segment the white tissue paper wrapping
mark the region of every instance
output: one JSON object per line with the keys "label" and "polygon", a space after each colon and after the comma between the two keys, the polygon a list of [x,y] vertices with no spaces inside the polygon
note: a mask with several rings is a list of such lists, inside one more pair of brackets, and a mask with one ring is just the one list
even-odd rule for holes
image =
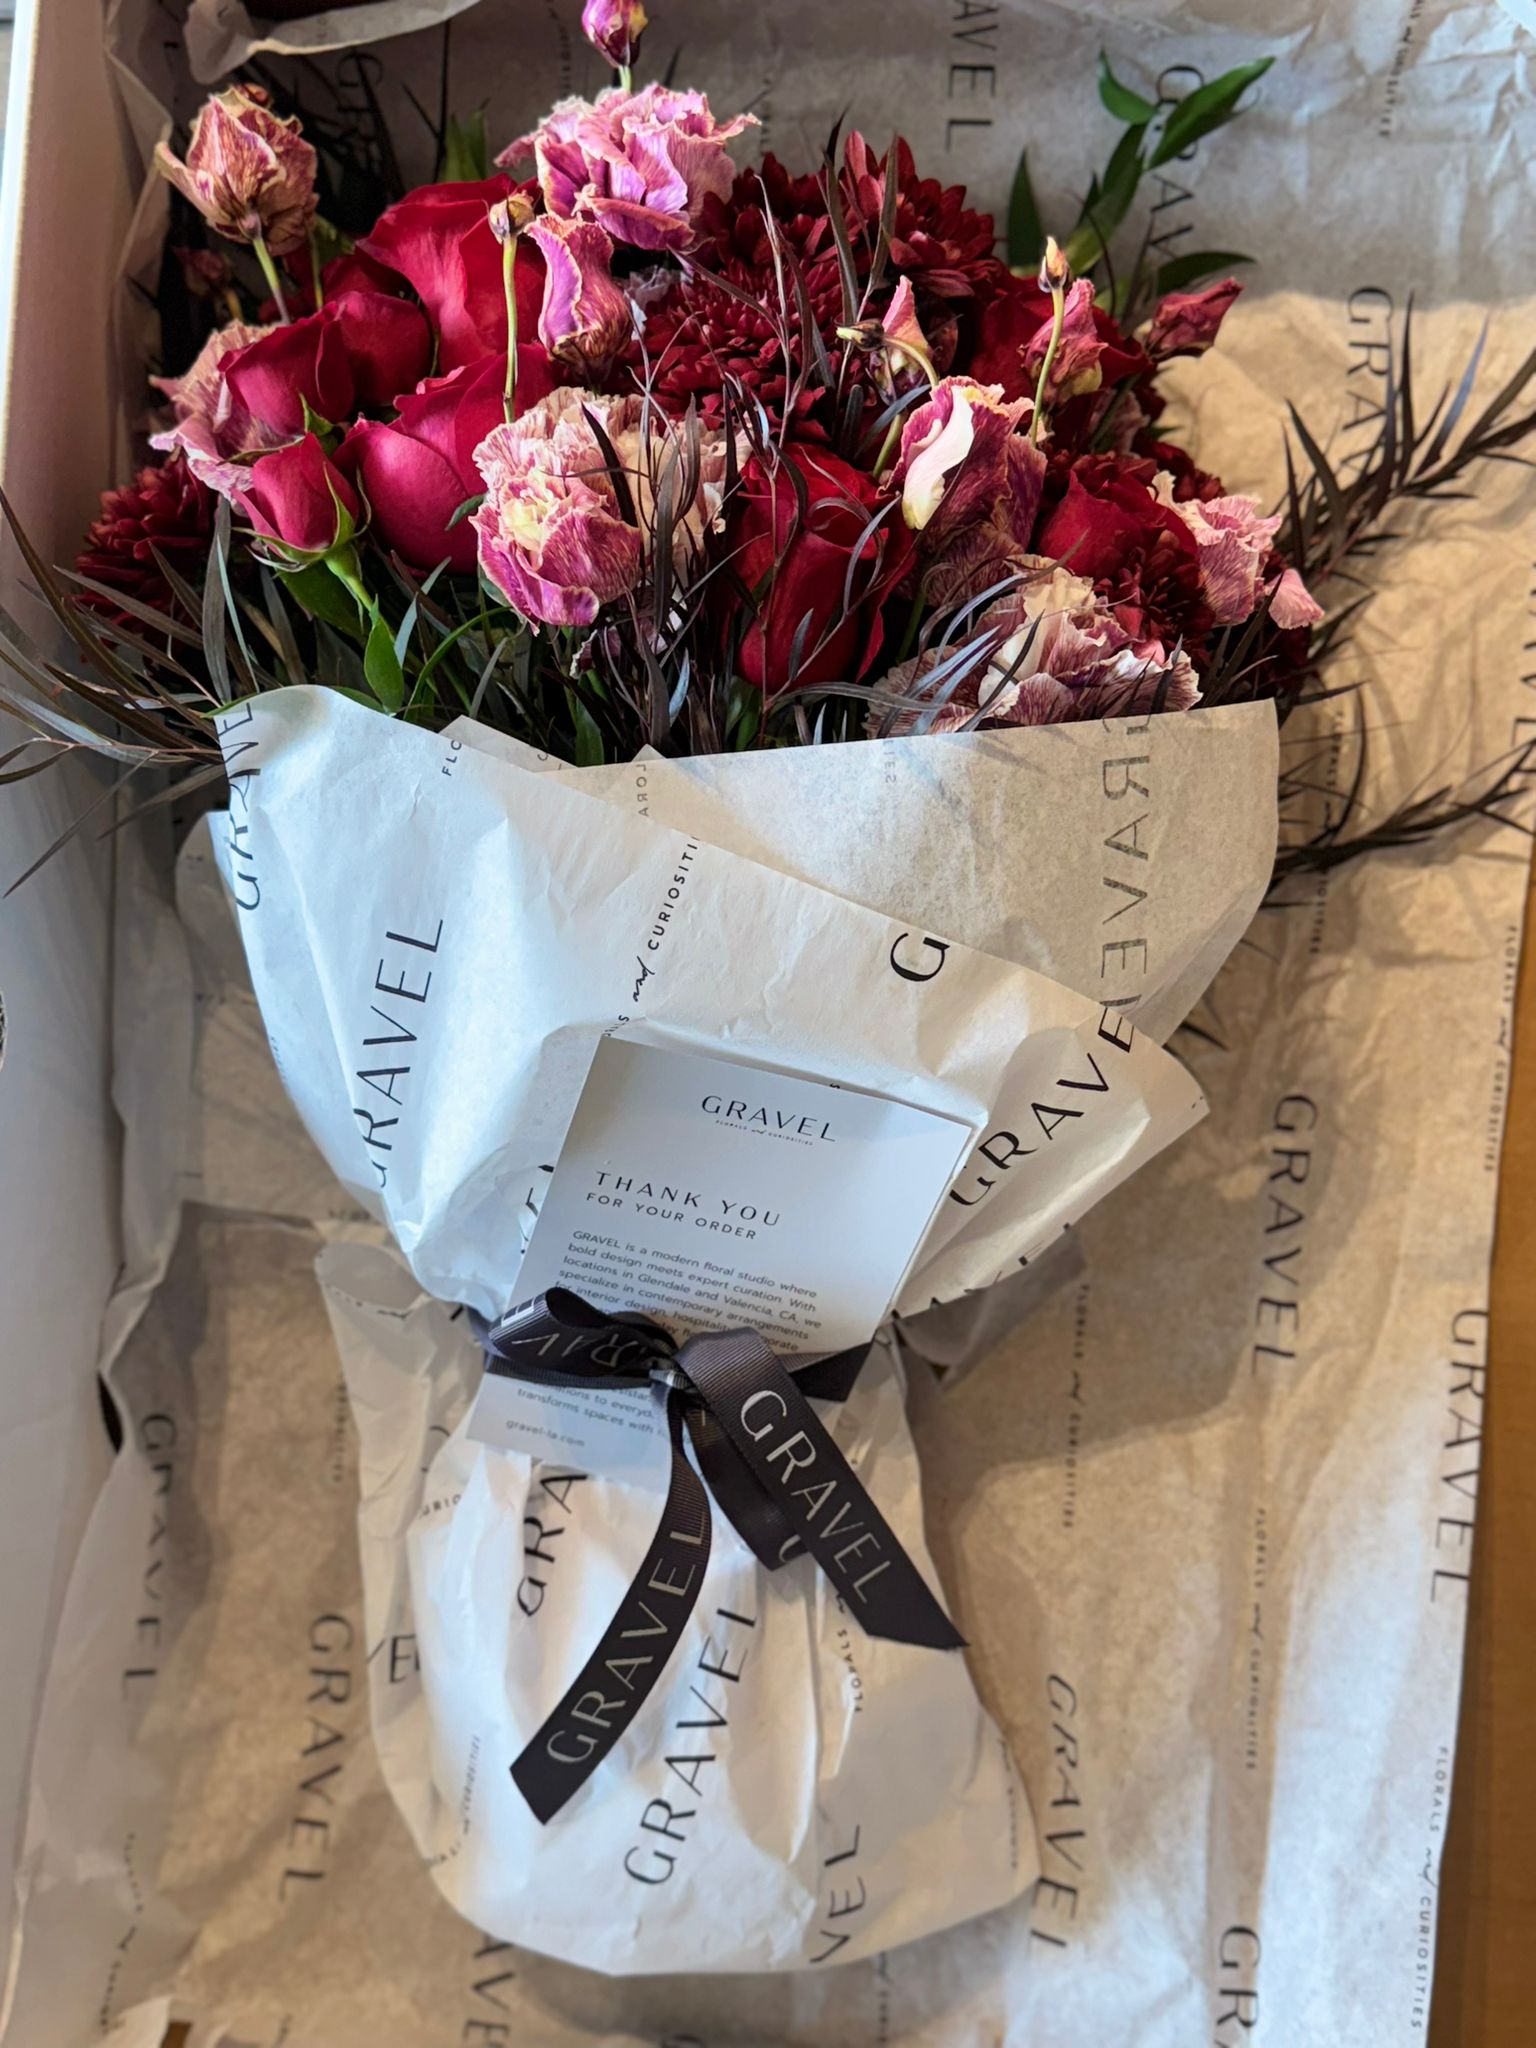
{"label": "white tissue paper wrapping", "polygon": [[[1272,864],[1277,745],[1270,707],[1051,731],[873,743],[801,756],[567,771],[465,720],[435,737],[313,688],[256,699],[220,720],[232,803],[211,827],[279,1069],[319,1148],[358,1202],[383,1216],[426,1294],[494,1316],[516,1299],[521,1249],[600,1034],[610,1027],[892,1094],[970,1124],[977,1140],[918,1250],[897,1307],[912,1313],[1019,1273],[1103,1194],[1193,1123],[1204,1106],[1187,1073],[1131,1024],[1157,926],[1162,1002],[1186,1007],[1253,913]],[[858,1959],[1008,1902],[1039,1874],[1026,1800],[960,1657],[868,1639],[807,1563],[769,1576],[720,1517],[700,1600],[663,1682],[597,1776],[545,1827],[525,1808],[508,1770],[601,1635],[655,1530],[653,1493],[469,1441],[454,1357],[371,1369],[349,1345],[349,1383],[362,1437],[369,1639],[411,1641],[421,1681],[406,1697],[383,1663],[369,1674],[385,1772],[444,1896],[490,1934],[613,1973],[799,1968]],[[884,1344],[836,1422],[847,1456],[921,1567],[927,1564],[918,1481],[895,1355]],[[519,1605],[529,1538],[558,1507],[560,1572],[531,1614]],[[1156,857],[1170,878],[1166,906],[1129,879],[1107,893],[1131,929],[1094,932],[1107,863],[1139,877]],[[1081,993],[1023,963],[1069,952]],[[1220,835],[1220,865],[1170,841]],[[699,1718],[730,1724],[701,1748]]]}
{"label": "white tissue paper wrapping", "polygon": [[[122,848],[119,1089],[129,1141],[124,1210],[131,1254],[102,1355],[128,1434],[75,1569],[41,1721],[4,2038],[25,2048],[158,2048],[172,2019],[190,2023],[189,2048],[432,2048],[445,2041],[553,2048],[965,2048],[1286,2040],[1411,2048],[1425,2039],[1485,1402],[1488,1263],[1529,849],[1513,834],[1474,832],[1293,887],[1234,953],[1183,1051],[1214,1113],[1082,1223],[1082,1267],[949,1392],[909,1373],[931,1540],[986,1703],[1010,1745],[1039,1821],[1043,1882],[1007,1909],[863,1963],[747,1980],[598,1978],[475,1932],[439,1899],[380,1775],[368,1733],[368,1674],[383,1662],[410,1684],[410,1646],[369,1638],[356,1554],[357,1449],[313,1266],[318,1240],[372,1232],[287,1108],[201,829],[182,855],[176,921]],[[1488,315],[1490,392],[1528,346],[1531,102],[1508,89],[1530,49],[1513,11],[1352,0],[1298,11],[1170,5],[1137,22],[1105,7],[726,9],[674,0],[662,32],[720,107],[752,101],[782,153],[808,159],[843,106],[877,137],[899,120],[925,167],[1001,213],[1022,139],[1047,198],[1081,192],[1107,133],[1089,88],[1100,44],[1133,84],[1276,54],[1255,108],[1153,193],[1172,246],[1249,249],[1259,260],[1215,352],[1181,381],[1179,425],[1231,488],[1275,496],[1287,396],[1348,464],[1372,434],[1390,323],[1416,290],[1425,381],[1455,380]],[[1375,739],[1367,801],[1378,813],[1427,776],[1445,781],[1536,733],[1529,653],[1531,492],[1512,471],[1435,514],[1375,567],[1385,587],[1336,678],[1365,683]],[[453,98],[524,116],[596,79],[565,17],[508,38],[509,7],[486,0],[454,21]],[[1334,803],[1352,757],[1332,707],[1282,735],[1282,757]],[[185,116],[150,9],[121,0],[117,58]],[[417,1287],[401,1269],[350,1315],[386,1361]],[[435,72],[440,37],[381,44],[385,88]],[[1072,986],[1068,952],[1036,964]]]}

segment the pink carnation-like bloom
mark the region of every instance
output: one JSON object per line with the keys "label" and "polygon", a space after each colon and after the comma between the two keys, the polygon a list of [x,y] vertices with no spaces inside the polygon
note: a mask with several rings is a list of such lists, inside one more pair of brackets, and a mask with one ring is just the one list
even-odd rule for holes
{"label": "pink carnation-like bloom", "polygon": [[250,243],[261,238],[276,257],[303,245],[316,211],[316,151],[302,137],[297,119],[283,119],[272,112],[266,92],[262,88],[234,86],[207,100],[195,119],[185,162],[177,158],[163,142],[156,147],[156,162],[163,175],[182,192],[217,232],[232,240]]}
{"label": "pink carnation-like bloom", "polygon": [[[1088,580],[1037,556],[1025,564],[1026,581],[988,609],[979,626],[993,631],[999,643],[989,657],[979,659],[922,730],[937,734],[956,732],[978,720],[981,726],[1037,725],[1189,709],[1200,700],[1195,670],[1182,651],[1171,657],[1158,641],[1135,645]],[[939,657],[931,651],[891,671],[885,686],[899,695],[917,690]],[[893,731],[898,736],[914,732],[922,715],[921,706],[900,715]]]}
{"label": "pink carnation-like bloom", "polygon": [[1276,625],[1283,630],[1307,628],[1319,622],[1324,616],[1324,608],[1311,596],[1298,570],[1289,566],[1284,569],[1270,594],[1269,615]]}
{"label": "pink carnation-like bloom", "polygon": [[165,452],[181,449],[195,477],[226,497],[236,497],[248,480],[248,466],[240,460],[281,446],[291,436],[281,427],[259,422],[226,383],[221,367],[223,360],[276,330],[234,322],[211,335],[187,372],[179,378],[150,378],[171,402],[175,421],[170,428],[151,437],[151,447]]}
{"label": "pink carnation-like bloom", "polygon": [[[639,396],[605,397],[564,387],[551,392],[514,421],[495,427],[474,452],[486,499],[473,517],[482,572],[526,618],[561,625],[590,625],[602,607],[634,589],[643,574],[652,541],[655,485],[663,467],[677,459],[668,445],[669,427]],[[719,512],[725,468],[724,435],[701,435],[699,489],[674,532],[674,551],[680,555],[697,542]],[[628,520],[590,420],[599,420],[617,459],[638,523]],[[648,424],[651,442],[641,445]]]}
{"label": "pink carnation-like bloom", "polygon": [[572,98],[558,103],[540,126],[512,143],[497,160],[505,168],[532,157],[547,212],[559,218],[597,222],[615,240],[648,250],[684,251],[694,243],[697,219],[707,197],[729,198],[735,172],[725,144],[756,120],[748,114],[717,124],[703,95],[654,84],[635,94],[611,88],[592,102]]}
{"label": "pink carnation-like bloom", "polygon": [[1240,623],[1249,618],[1259,603],[1263,571],[1282,520],[1281,515],[1262,516],[1254,499],[1236,495],[1175,500],[1175,479],[1166,471],[1159,471],[1152,485],[1158,501],[1172,509],[1185,523],[1197,543],[1201,592],[1218,627]]}

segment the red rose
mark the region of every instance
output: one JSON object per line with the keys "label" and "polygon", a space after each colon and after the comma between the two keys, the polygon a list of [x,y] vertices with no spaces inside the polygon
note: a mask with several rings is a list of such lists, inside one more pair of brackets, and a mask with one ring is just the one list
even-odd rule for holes
{"label": "red rose", "polygon": [[229,352],[219,363],[219,373],[233,398],[254,420],[278,433],[297,435],[305,430],[305,403],[314,416],[332,423],[350,418],[355,406],[354,378],[342,333],[326,311],[275,328],[240,349]]}
{"label": "red rose", "polygon": [[[379,408],[393,406],[399,394],[411,391],[430,367],[432,336],[423,312],[411,302],[375,291],[351,290],[327,300],[322,317],[330,321],[340,336],[351,368],[357,404]],[[323,415],[335,421],[339,415]]]}
{"label": "red rose", "polygon": [[362,291],[397,296],[406,289],[406,281],[398,272],[355,249],[330,260],[322,269],[322,284],[327,303],[346,292]]}
{"label": "red rose", "polygon": [[1080,459],[1067,471],[1065,490],[1037,527],[1035,545],[1039,553],[1064,563],[1073,574],[1090,579],[1111,604],[1122,627],[1138,645],[1155,639],[1168,649],[1180,640],[1196,646],[1211,627],[1212,615],[1200,592],[1199,549],[1188,526],[1173,508],[1159,502],[1150,488],[1156,465],[1132,456],[1098,455]]}
{"label": "red rose", "polygon": [[[358,246],[362,254],[401,274],[418,294],[439,338],[439,370],[445,372],[506,350],[507,334],[501,247],[489,226],[488,207],[521,188],[509,177],[419,187],[386,211]],[[516,288],[519,334],[534,335],[543,299],[544,265],[539,252],[525,241],[519,244],[516,263]]]}
{"label": "red rose", "polygon": [[[976,381],[1001,385],[1006,398],[1034,397],[1036,377],[1024,369],[1024,356],[1034,338],[1052,317],[1052,300],[1034,278],[1016,278],[1001,264],[979,290],[974,345],[966,373]],[[1103,390],[1149,372],[1153,365],[1138,343],[1124,335],[1103,307],[1094,306],[1093,324],[1104,349],[1099,359]]]}
{"label": "red rose", "polygon": [[[476,532],[467,517],[448,528],[454,510],[484,488],[473,459],[475,447],[503,420],[504,363],[499,356],[422,384],[416,392],[401,398],[398,418],[392,422],[359,421],[337,450],[337,465],[361,487],[371,507],[371,530],[375,538],[414,568],[426,572],[447,557],[453,571],[473,574],[476,563]],[[518,347],[518,407],[524,411],[553,388],[555,381],[546,351],[533,344]]]}
{"label": "red rose", "polygon": [[359,501],[351,485],[327,457],[317,437],[306,433],[302,438],[257,460],[252,466],[239,503],[258,533],[307,554],[321,554],[349,536],[360,515]]}
{"label": "red rose", "polygon": [[[745,679],[770,693],[782,687],[861,678],[879,650],[882,634],[881,605],[902,572],[910,551],[910,538],[897,507],[878,528],[866,535],[873,512],[884,501],[872,478],[820,446],[790,444],[772,474],[758,457],[747,463],[732,509],[727,543],[737,575],[756,600],[756,616],[740,644],[740,669]],[[799,495],[784,465],[791,463],[803,482],[805,513],[799,512]],[[791,659],[800,636],[799,664],[791,678]]]}

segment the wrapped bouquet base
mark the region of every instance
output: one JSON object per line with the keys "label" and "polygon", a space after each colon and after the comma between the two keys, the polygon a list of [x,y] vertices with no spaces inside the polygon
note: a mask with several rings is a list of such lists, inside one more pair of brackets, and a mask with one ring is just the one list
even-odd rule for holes
{"label": "wrapped bouquet base", "polygon": [[[620,1599],[652,1535],[659,1503],[648,1491],[494,1452],[466,1437],[465,1415],[482,1367],[478,1347],[386,1251],[343,1244],[323,1254],[320,1271],[361,1434],[363,1566],[370,1641],[388,1646],[369,1663],[373,1728],[385,1777],[443,1896],[490,1935],[608,1972],[771,1971],[850,1962],[1005,1904],[1032,1885],[1039,1870],[1027,1801],[1001,1736],[979,1701],[962,1657],[868,1636],[808,1557],[770,1575],[717,1513],[703,1592],[663,1680],[603,1768],[546,1830],[529,1810],[505,1769],[544,1718]],[[839,1445],[906,1549],[929,1577],[917,1467],[894,1346],[878,1344],[832,1427]]]}
{"label": "wrapped bouquet base", "polygon": [[[362,1442],[364,1552],[373,1722],[388,1783],[443,1896],[496,1937],[615,1974],[817,1968],[879,1952],[1010,1902],[1037,1876],[1033,1823],[1011,1760],[958,1651],[875,1637],[810,1556],[770,1572],[717,1511],[706,1577],[663,1674],[600,1767],[542,1821],[526,1802],[513,1769],[604,1637],[657,1532],[660,1497],[588,1465],[486,1447],[465,1413],[484,1363],[459,1303],[491,1320],[531,1288],[524,1253],[604,1038],[835,1083],[946,1121],[961,1163],[924,1228],[895,1304],[902,1317],[983,1293],[1051,1247],[1082,1212],[1199,1117],[1204,1104],[1188,1074],[1131,1021],[1143,1003],[1169,1029],[1246,922],[1271,864],[1275,734],[1270,710],[834,749],[787,763],[772,755],[570,772],[466,721],[439,736],[384,721],[321,690],[290,689],[222,718],[232,806],[213,834],[281,1074],[327,1159],[360,1201],[389,1223],[404,1254],[338,1245],[322,1267]],[[933,1585],[900,1367],[886,1339],[824,1425],[917,1571]],[[783,801],[791,768],[824,779],[813,807]],[[1221,804],[1180,802],[1189,776],[1230,796],[1233,831]],[[1106,837],[1147,882],[1105,881]],[[1156,930],[1158,974],[1135,979]],[[601,1309],[658,1310],[646,1294]],[[1127,905],[1136,929],[1098,926]]]}

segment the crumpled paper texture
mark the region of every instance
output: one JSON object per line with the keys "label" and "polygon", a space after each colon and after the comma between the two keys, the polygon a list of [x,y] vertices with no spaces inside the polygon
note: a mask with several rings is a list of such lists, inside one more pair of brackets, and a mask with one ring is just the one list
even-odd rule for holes
{"label": "crumpled paper texture", "polygon": [[[1515,835],[1477,832],[1285,891],[1292,908],[1262,914],[1199,1015],[1214,1041],[1176,1042],[1211,1098],[1211,1117],[1081,1226],[1083,1269],[951,1392],[911,1378],[932,1545],[1039,1817],[1046,1882],[1030,1904],[826,1977],[616,1984],[480,1939],[436,1899],[371,1761],[356,1674],[342,1771],[301,1811],[331,1824],[322,1876],[282,1883],[306,1760],[311,1626],[331,1611],[359,1621],[351,1461],[333,1345],[312,1275],[316,1228],[199,1204],[114,1376],[142,1444],[114,1468],[65,1618],[43,1732],[8,2039],[40,2048],[157,2044],[169,2017],[193,2021],[192,2048],[374,2048],[374,2043],[737,2044],[1174,2048],[1255,2038],[1407,2048],[1425,2035],[1486,1389],[1483,1317],[1528,849]],[[1388,317],[1418,288],[1425,379],[1454,376],[1490,313],[1490,390],[1529,345],[1533,311],[1520,234],[1535,158],[1526,41],[1508,12],[1428,5],[1120,12],[1003,4],[981,27],[985,129],[943,131],[955,21],[929,8],[721,14],[681,4],[668,11],[695,77],[723,104],[767,83],[776,146],[813,151],[834,101],[879,135],[898,113],[930,161],[998,203],[1022,133],[1058,191],[1079,190],[1102,138],[1089,87],[1098,43],[1138,83],[1169,63],[1216,67],[1279,48],[1259,109],[1183,165],[1165,225],[1263,258],[1218,348],[1183,384],[1182,423],[1232,487],[1275,492],[1284,396],[1347,456],[1371,432]],[[1533,737],[1531,491],[1514,472],[1424,522],[1374,572],[1390,583],[1335,678],[1369,683],[1376,807]],[[185,1009],[154,975],[125,983],[123,1103],[153,1162],[185,1120],[152,1055]],[[212,1065],[198,1106],[199,1160],[273,1175],[305,1144],[271,1089],[221,1101]],[[1336,793],[1351,757],[1324,712],[1321,731],[1286,727],[1284,755]],[[197,1449],[173,1476],[168,1546],[162,1416],[169,1405]],[[166,1175],[142,1174],[136,1214],[151,1245]],[[170,930],[127,899],[124,944]],[[548,94],[505,95],[508,130]]]}

